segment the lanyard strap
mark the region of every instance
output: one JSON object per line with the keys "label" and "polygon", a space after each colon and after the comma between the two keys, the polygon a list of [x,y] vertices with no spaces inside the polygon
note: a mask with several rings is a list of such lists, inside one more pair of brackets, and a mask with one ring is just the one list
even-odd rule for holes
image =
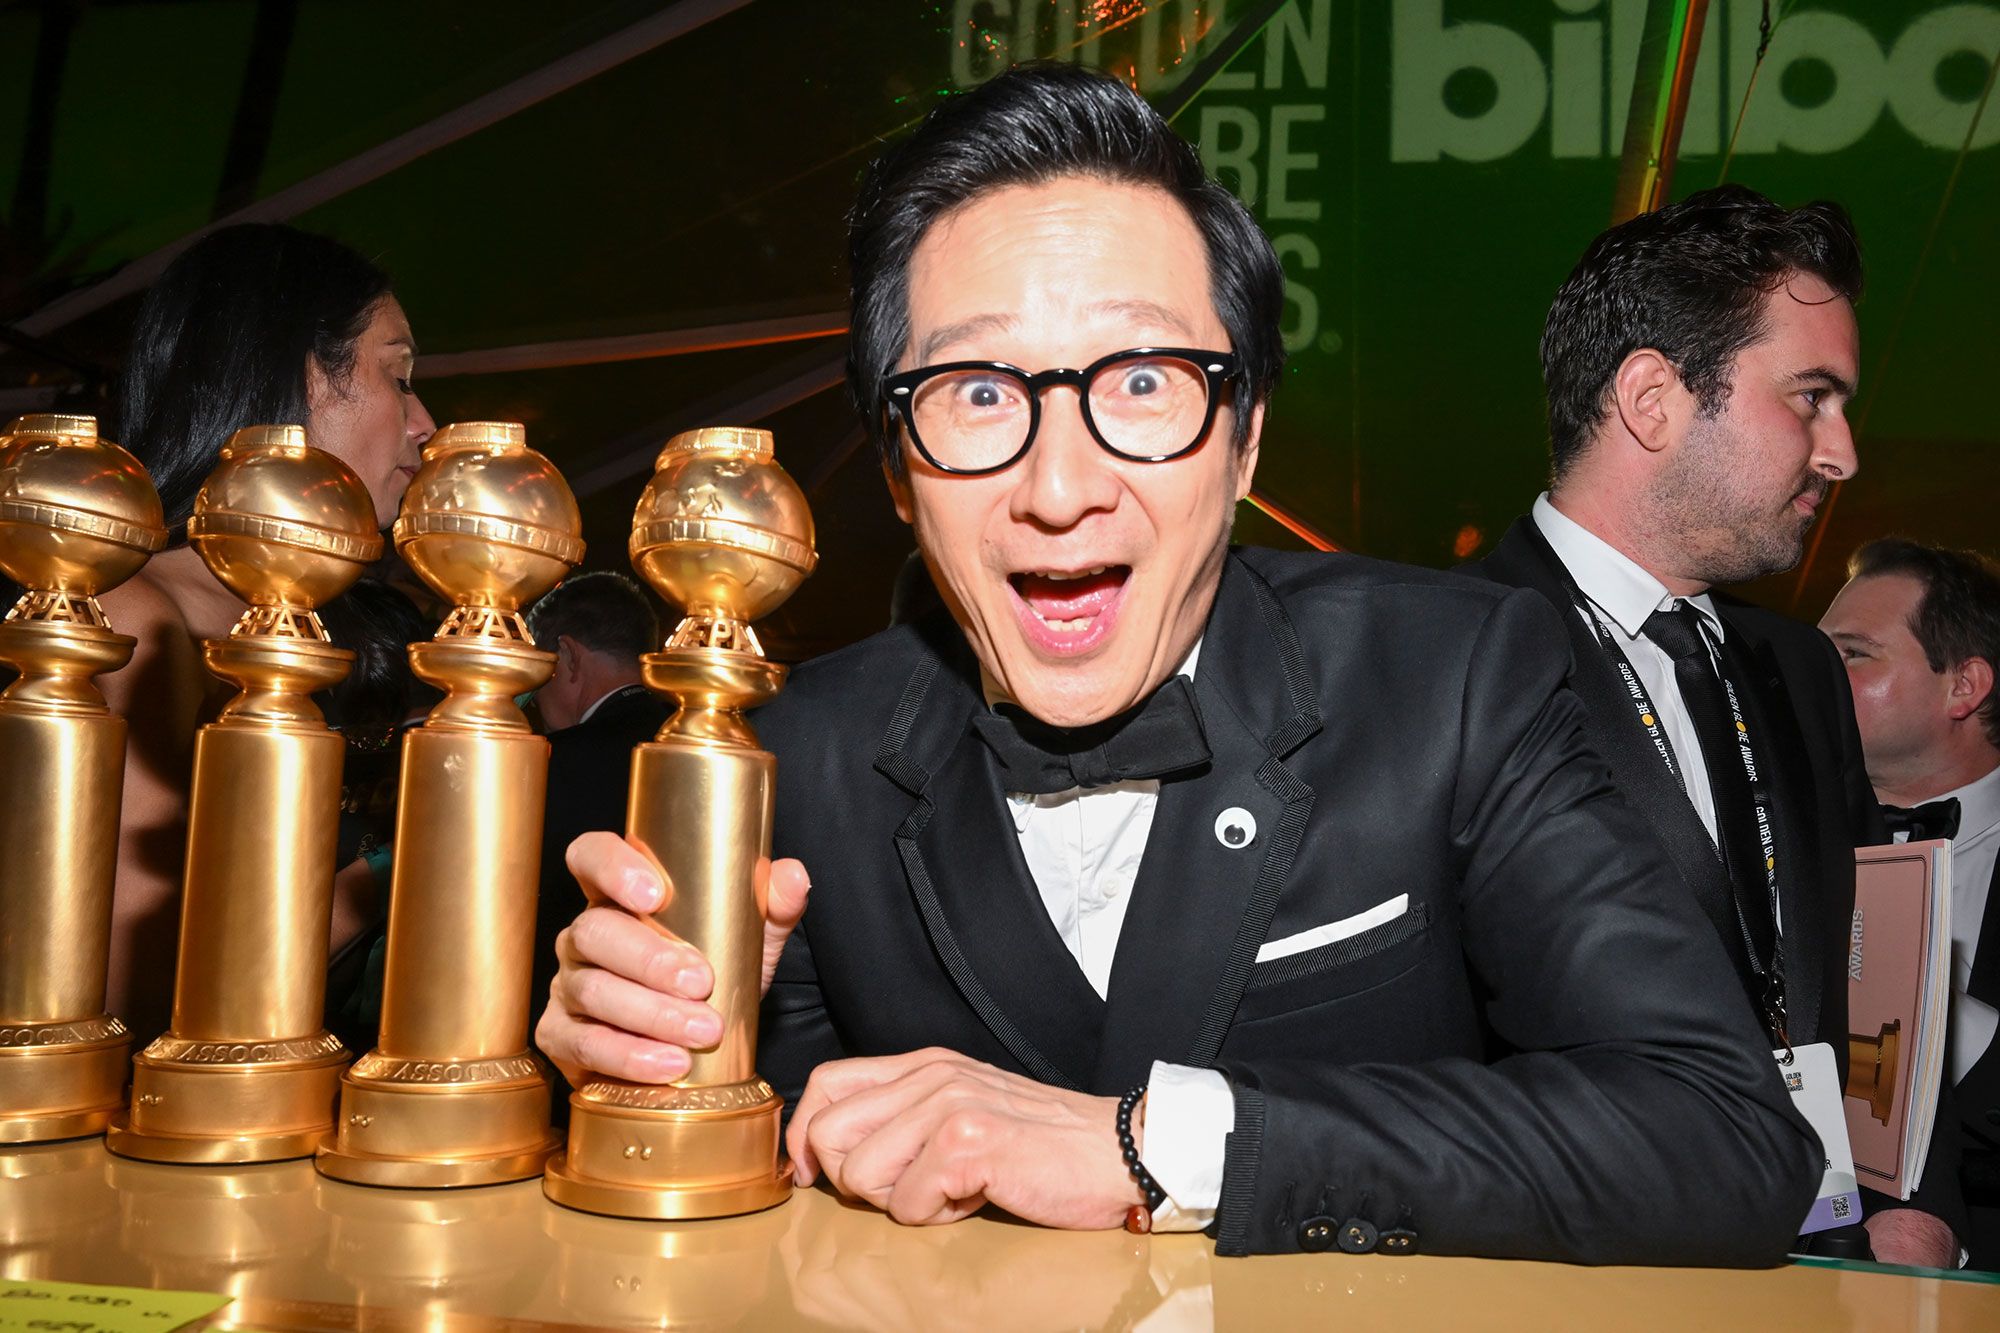
{"label": "lanyard strap", "polygon": [[[1768,963],[1758,957],[1744,899],[1748,889],[1731,870],[1724,844],[1726,823],[1723,811],[1717,810],[1715,844],[1731,886],[1731,899],[1751,972],[1759,987],[1762,1016],[1775,1043],[1791,1052],[1786,1017],[1782,927],[1778,914],[1778,885],[1773,808],[1766,788],[1760,783],[1755,751],[1738,695],[1727,672],[1717,669],[1734,725],[1733,745],[1748,781],[1765,880],[1766,906],[1772,924],[1772,949]],[[1584,616],[1604,654],[1618,672],[1641,725],[1669,772],[1685,787],[1687,780],[1661,719],[1631,661],[1603,623],[1595,608],[1570,578],[1570,591],[1576,610]],[[1705,623],[1700,630],[1713,659],[1719,655]]]}

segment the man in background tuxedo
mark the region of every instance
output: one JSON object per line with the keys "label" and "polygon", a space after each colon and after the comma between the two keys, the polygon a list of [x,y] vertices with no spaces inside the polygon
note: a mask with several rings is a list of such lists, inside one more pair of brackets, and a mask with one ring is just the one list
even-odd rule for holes
{"label": "man in background tuxedo", "polygon": [[[1265,408],[1281,367],[1282,270],[1254,220],[1133,90],[1074,66],[1026,66],[945,102],[869,171],[851,223],[851,387],[945,606],[801,668],[754,725],[779,762],[758,1067],[794,1106],[787,1137],[795,1169],[911,1223],[948,1223],[989,1204],[1047,1226],[1215,1229],[1219,1251],[1452,1252],[1610,1262],[1751,1264],[1779,1257],[1813,1195],[1818,1147],[1789,1104],[1714,937],[1584,740],[1556,615],[1533,594],[1352,557],[1229,549],[1230,519],[1250,486]],[[722,1031],[701,955],[610,905],[586,911],[558,942],[563,965],[537,1039],[562,1068],[670,1082]],[[667,889],[623,840],[593,834],[570,852],[581,877],[631,913],[652,910]]]}
{"label": "man in background tuxedo", "polygon": [[651,601],[633,579],[614,572],[590,572],[571,577],[535,603],[526,615],[538,648],[557,654],[556,672],[533,696],[550,745],[537,916],[533,1017],[537,1022],[555,972],[554,938],[588,905],[583,892],[564,861],[568,846],[587,831],[624,829],[632,748],[655,737],[670,710],[641,684],[640,657],[661,647],[659,624]]}
{"label": "man in background tuxedo", "polygon": [[1849,580],[1820,622],[1846,662],[1869,779],[1896,841],[1948,838],[1952,846],[1952,971],[1950,1067],[1959,1113],[1960,1176],[1970,1224],[1966,1244],[1973,1267],[2000,1270],[2000,1011],[2000,712],[1994,674],[2000,663],[2000,564],[1983,555],[1885,538],[1862,547],[1849,561]]}
{"label": "man in background tuxedo", "polygon": [[[1623,793],[1650,814],[1659,840],[1728,952],[1772,1047],[1826,1041],[1844,1065],[1847,1032],[1846,943],[1853,902],[1853,848],[1887,841],[1868,789],[1846,676],[1830,643],[1812,628],[1712,591],[1794,566],[1828,486],[1854,474],[1859,463],[1844,411],[1858,380],[1858,332],[1852,306],[1863,284],[1859,249],[1846,212],[1830,202],[1786,210],[1745,187],[1725,185],[1633,219],[1596,237],[1554,298],[1541,345],[1553,460],[1553,485],[1472,570],[1501,583],[1535,590],[1560,612],[1574,661],[1570,682],[1587,709],[1587,731]],[[1886,1208],[1867,1224],[1879,1259],[1944,1266],[1958,1260],[1951,1229],[1932,1215]]]}

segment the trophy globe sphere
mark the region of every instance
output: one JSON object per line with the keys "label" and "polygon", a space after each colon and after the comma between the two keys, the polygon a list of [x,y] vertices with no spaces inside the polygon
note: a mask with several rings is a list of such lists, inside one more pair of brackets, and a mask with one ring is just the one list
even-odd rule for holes
{"label": "trophy globe sphere", "polygon": [[527,446],[524,426],[511,422],[454,422],[435,433],[424,450],[422,463],[405,496],[392,533],[399,553],[431,588],[453,603],[515,612],[553,587],[582,559],[581,515],[573,493],[551,461]]}
{"label": "trophy globe sphere", "polygon": [[162,507],[149,475],[130,453],[99,435],[94,417],[36,413],[14,419],[0,436],[0,572],[27,588],[89,598],[122,584],[167,542]]}
{"label": "trophy globe sphere", "polygon": [[255,606],[286,606],[311,610],[343,592],[382,551],[382,538],[374,529],[375,511],[368,490],[351,468],[333,455],[310,446],[301,426],[253,426],[237,431],[221,451],[221,462],[203,483],[188,524],[189,539],[215,576],[241,599]]}
{"label": "trophy globe sphere", "polygon": [[732,427],[710,427],[678,434],[665,445],[636,510],[629,550],[635,567],[660,594],[695,616],[747,623],[777,608],[815,568],[813,518],[802,490],[775,459],[770,432]]}

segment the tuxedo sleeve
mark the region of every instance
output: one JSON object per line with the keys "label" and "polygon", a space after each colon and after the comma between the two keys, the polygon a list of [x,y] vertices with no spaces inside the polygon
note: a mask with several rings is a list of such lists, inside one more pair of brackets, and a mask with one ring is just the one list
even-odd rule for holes
{"label": "tuxedo sleeve", "polygon": [[1485,1065],[1468,1059],[1339,1067],[1299,1060],[1218,1061],[1236,1094],[1235,1130],[1228,1139],[1217,1246],[1224,1254],[1299,1250],[1310,1214],[1406,1228],[1422,1251],[1604,1263],[1751,1265],[1778,1262],[1808,1209],[1822,1171],[1818,1141],[1791,1107],[1759,1029],[1715,934],[1584,738],[1580,703],[1565,688],[1569,650],[1555,611],[1536,593],[1520,590],[1491,605],[1469,646],[1457,716],[1432,719],[1459,732],[1450,821],[1463,951],[1490,1028],[1509,1053]]}
{"label": "tuxedo sleeve", "polygon": [[806,917],[788,940],[759,1013],[758,1071],[783,1098],[787,1123],[812,1071],[824,1061],[844,1058],[847,1053],[834,1026],[816,977],[809,940],[810,906]]}

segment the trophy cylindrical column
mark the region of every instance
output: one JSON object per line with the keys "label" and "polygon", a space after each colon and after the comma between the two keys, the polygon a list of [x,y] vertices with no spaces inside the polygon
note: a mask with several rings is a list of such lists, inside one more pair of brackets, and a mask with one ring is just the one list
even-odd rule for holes
{"label": "trophy cylindrical column", "polygon": [[[324,729],[222,725],[205,726],[196,738],[172,1031],[190,1041],[218,1044],[308,1038],[321,1032],[343,753],[341,738]],[[245,820],[245,812],[268,808],[273,795],[284,802],[284,822]]]}
{"label": "trophy cylindrical column", "polygon": [[0,807],[0,1144],[20,1144],[92,1134],[103,1128],[121,1103],[130,1037],[120,1020],[104,1012],[126,733],[126,721],[110,713],[92,678],[129,662],[136,640],[111,630],[95,597],[130,578],[167,539],[158,498],[142,466],[120,447],[98,438],[94,418],[36,414],[14,420],[0,436],[0,570],[26,588],[0,625],[0,660],[19,673],[0,696],[0,771],[7,785]]}
{"label": "trophy cylindrical column", "polygon": [[[700,942],[715,977],[709,1003],[724,1017],[723,1035],[714,1047],[691,1052],[691,1067],[681,1082],[691,1085],[741,1084],[754,1080],[762,953],[762,907],[766,898],[775,776],[775,757],[753,746],[671,736],[634,749],[626,835],[659,862],[673,891],[652,919],[677,938]],[[743,910],[753,902],[760,911]]]}
{"label": "trophy cylindrical column", "polygon": [[[419,730],[406,735],[389,929],[394,940],[387,961],[379,1049],[386,1056],[417,1060],[447,1055],[466,1062],[519,1055],[528,1048],[529,977],[532,964],[541,821],[546,789],[548,741],[533,735],[487,735]],[[450,837],[450,831],[475,831],[482,837]],[[427,781],[429,774],[450,774],[451,782]],[[480,996],[486,1002],[472,1006],[457,999]]]}
{"label": "trophy cylindrical column", "polygon": [[551,587],[583,556],[580,513],[566,483],[547,459],[529,448],[519,422],[452,423],[431,437],[394,529],[398,549],[413,570],[455,605],[434,638],[409,649],[415,674],[447,692],[420,727],[404,737],[379,1046],[352,1066],[342,1080],[337,1127],[318,1149],[317,1166],[324,1175],[360,1184],[436,1188],[496,1183],[537,1175],[559,1142],[550,1125],[550,1076],[527,1044],[548,742],[532,734],[514,698],[547,682],[557,658],[535,647],[519,608]]}
{"label": "trophy cylindrical column", "polygon": [[[32,712],[0,699],[0,761],[19,795],[0,806],[0,914],[8,950],[0,975],[0,1030],[27,1025],[76,1022],[99,1017],[104,1011],[112,892],[127,726],[116,715],[64,716]],[[134,640],[117,635],[128,655]]]}
{"label": "trophy cylindrical column", "polygon": [[196,500],[188,535],[213,574],[251,605],[226,637],[203,643],[207,668],[238,693],[196,737],[172,1028],[134,1058],[131,1104],[107,1129],[107,1147],[124,1156],[174,1163],[248,1163],[309,1155],[331,1125],[339,1073],[349,1056],[322,1024],[343,750],[309,696],[344,678],[355,654],[329,644],[313,608],[342,591],[381,550],[367,489],[344,463],[307,444],[301,427],[252,427],[233,435]]}

